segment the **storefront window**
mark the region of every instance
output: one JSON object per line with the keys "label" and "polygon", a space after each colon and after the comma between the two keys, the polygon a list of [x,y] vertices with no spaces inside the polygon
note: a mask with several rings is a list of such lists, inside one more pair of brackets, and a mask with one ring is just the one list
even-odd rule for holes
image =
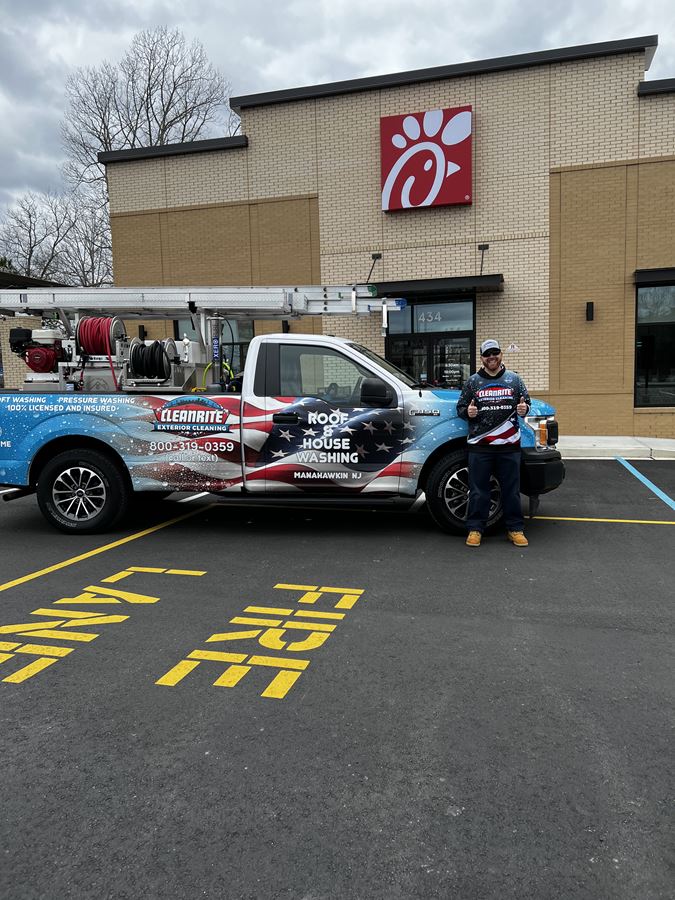
{"label": "storefront window", "polygon": [[418,381],[426,381],[431,385],[443,387],[460,388],[472,372],[474,337],[474,300],[461,300],[455,301],[433,302],[413,302],[401,313],[391,314],[389,321],[389,333],[386,343],[386,357],[395,365]]}
{"label": "storefront window", "polygon": [[468,300],[463,302],[434,304],[419,304],[414,307],[415,332],[420,333],[469,331],[473,330],[473,302]]}
{"label": "storefront window", "polygon": [[675,406],[675,285],[638,287],[637,295],[635,403],[637,407]]}

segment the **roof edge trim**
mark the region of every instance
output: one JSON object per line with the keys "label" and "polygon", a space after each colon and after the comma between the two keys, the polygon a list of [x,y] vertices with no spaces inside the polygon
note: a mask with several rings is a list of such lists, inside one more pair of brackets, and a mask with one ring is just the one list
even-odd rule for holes
{"label": "roof edge trim", "polygon": [[631,52],[647,51],[646,68],[648,68],[658,43],[658,35],[646,36],[515,55],[480,61],[474,61],[380,76],[375,76],[283,90],[230,97],[230,106],[237,112],[252,107],[335,96],[344,94],[470,75],[484,74],[501,71]]}
{"label": "roof edge trim", "polygon": [[218,138],[157,146],[98,152],[97,156],[98,162],[104,164],[147,159],[186,154],[244,148],[248,147],[248,138],[245,134],[232,137]]}
{"label": "roof edge trim", "polygon": [[643,81],[638,84],[638,96],[652,95],[675,92],[675,77],[669,79],[665,79],[650,81]]}

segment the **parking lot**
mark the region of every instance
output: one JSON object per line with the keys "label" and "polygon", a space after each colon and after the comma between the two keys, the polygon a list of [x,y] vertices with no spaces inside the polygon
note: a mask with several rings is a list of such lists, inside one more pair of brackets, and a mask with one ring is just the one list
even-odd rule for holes
{"label": "parking lot", "polygon": [[0,505],[3,544],[0,575],[0,745],[3,763],[0,897],[25,898],[328,898],[582,898],[626,900],[672,897],[672,609],[675,544],[675,461],[635,461],[631,471],[615,460],[569,460],[565,485],[543,499],[537,518],[526,524],[530,547],[521,551],[495,533],[476,551],[436,529],[426,516],[357,511],[248,510],[181,495],[140,508],[122,532],[75,538],[56,533],[42,520],[33,496]]}

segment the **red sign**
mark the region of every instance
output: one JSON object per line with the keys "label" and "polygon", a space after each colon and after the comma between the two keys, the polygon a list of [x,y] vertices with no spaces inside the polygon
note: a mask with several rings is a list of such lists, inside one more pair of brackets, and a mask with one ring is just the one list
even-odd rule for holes
{"label": "red sign", "polygon": [[449,109],[439,109],[405,115],[382,117],[380,123],[382,205],[384,211],[444,205],[472,204],[472,106],[463,106]]}

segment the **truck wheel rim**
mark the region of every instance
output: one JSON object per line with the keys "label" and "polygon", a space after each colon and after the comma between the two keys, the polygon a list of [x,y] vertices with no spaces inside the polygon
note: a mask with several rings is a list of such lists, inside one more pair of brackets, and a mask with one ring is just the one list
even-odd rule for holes
{"label": "truck wheel rim", "polygon": [[54,503],[60,514],[70,521],[79,522],[91,520],[99,514],[105,505],[107,498],[107,492],[105,484],[99,474],[91,469],[80,466],[66,469],[56,478],[52,490],[52,496]]}
{"label": "truck wheel rim", "polygon": [[[468,467],[464,467],[451,473],[445,485],[444,492],[444,501],[451,515],[457,519],[465,522],[468,512],[468,499],[469,495],[468,474]],[[495,477],[491,475],[491,496],[488,522],[496,516],[501,504],[501,491],[499,483]]]}

